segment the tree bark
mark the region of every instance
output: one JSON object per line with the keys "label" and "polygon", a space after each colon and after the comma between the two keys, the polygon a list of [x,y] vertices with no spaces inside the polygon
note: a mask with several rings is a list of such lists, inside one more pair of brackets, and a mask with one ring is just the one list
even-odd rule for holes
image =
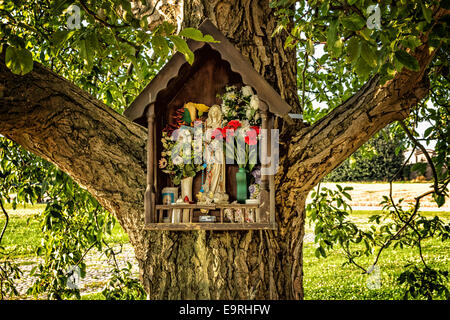
{"label": "tree bark", "polygon": [[[278,231],[244,231],[222,232],[209,231],[163,232],[143,230],[143,196],[145,189],[145,148],[146,130],[128,120],[67,81],[36,63],[32,72],[22,77],[14,75],[6,68],[3,56],[0,63],[0,133],[20,144],[28,150],[54,163],[93,194],[106,209],[114,213],[129,236],[139,263],[140,277],[151,299],[303,299],[302,249],[305,217],[305,202],[308,192],[327,174],[379,130],[392,121],[405,118],[412,106],[426,94],[428,86],[424,73],[434,54],[424,45],[415,51],[421,67],[421,72],[404,71],[391,81],[380,87],[377,77],[373,78],[355,95],[313,126],[289,126],[285,132],[280,148],[280,169],[275,178]],[[283,38],[270,37],[276,25],[273,14],[265,1],[247,0],[221,1],[192,0],[185,3],[184,22],[186,26],[197,26],[206,16],[250,59],[255,67],[295,110],[299,110],[296,83],[296,69],[295,52],[286,51],[283,46]]]}

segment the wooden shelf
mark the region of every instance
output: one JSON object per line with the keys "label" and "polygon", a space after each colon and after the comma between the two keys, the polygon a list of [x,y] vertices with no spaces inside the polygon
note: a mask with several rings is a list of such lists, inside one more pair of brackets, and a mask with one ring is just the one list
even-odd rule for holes
{"label": "wooden shelf", "polygon": [[[204,204],[190,204],[185,203],[181,204],[157,205],[155,207],[158,214],[158,221],[162,221],[163,211],[168,211],[169,217],[170,220],[174,210],[189,210],[189,222],[172,223],[162,222],[147,222],[144,228],[147,230],[190,231],[188,230],[219,230],[223,231],[230,230],[273,230],[277,229],[276,224],[267,222],[226,222],[224,216],[224,210],[228,208],[239,209],[243,210],[244,220],[248,210],[259,210],[262,206],[259,204],[212,204],[208,205]],[[216,216],[217,222],[197,222],[196,218],[194,222],[194,211],[205,209],[209,211],[217,211]]]}
{"label": "wooden shelf", "polygon": [[150,223],[145,225],[144,229],[149,230],[159,230],[178,231],[201,230],[223,230],[221,231],[232,230],[234,231],[239,230],[276,230],[277,228],[276,224],[266,223],[221,223],[216,223]]}
{"label": "wooden shelf", "polygon": [[185,203],[187,204],[178,204],[160,205],[156,205],[156,209],[166,209],[164,210],[173,209],[205,209],[212,210],[230,208],[236,208],[256,209],[260,207],[260,204],[213,204],[209,205],[197,204],[189,204]]}

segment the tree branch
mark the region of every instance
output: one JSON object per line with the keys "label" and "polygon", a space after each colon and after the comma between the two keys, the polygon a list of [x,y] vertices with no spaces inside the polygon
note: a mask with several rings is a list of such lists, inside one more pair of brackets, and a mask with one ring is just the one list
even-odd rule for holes
{"label": "tree branch", "polygon": [[145,186],[145,149],[146,129],[130,121],[76,86],[35,62],[33,71],[23,76],[14,75],[4,64],[4,52],[0,58],[0,82],[4,85],[0,102],[0,133],[37,155],[55,164],[91,193],[105,209],[115,214],[119,220],[126,219],[133,222],[134,228],[139,228],[144,218],[140,215],[143,210],[143,194]]}
{"label": "tree branch", "polygon": [[330,172],[368,140],[377,132],[388,124],[396,120],[402,120],[408,116],[410,109],[427,95],[429,88],[429,80],[424,74],[436,51],[430,51],[428,46],[425,44],[415,50],[414,55],[417,59],[421,67],[419,71],[415,72],[405,69],[384,85],[380,85],[377,75],[368,81],[355,95],[336,108],[314,125],[303,129],[298,132],[293,132],[286,161],[282,166],[282,171],[279,176],[285,184],[286,179],[297,183],[302,189],[309,190],[321,180],[324,176]]}
{"label": "tree branch", "polygon": [[1,198],[0,200],[0,206],[4,215],[5,215],[5,223],[2,229],[2,231],[0,235],[0,245],[3,238],[5,232],[7,228],[9,221],[9,216],[5,209],[3,204],[3,200]]}
{"label": "tree branch", "polygon": [[439,196],[440,192],[439,193],[438,177],[437,172],[432,160],[425,147],[420,143],[418,141],[413,135],[403,121],[399,121],[399,123],[403,130],[404,130],[408,137],[414,144],[416,146],[420,149],[426,158],[427,161],[431,168],[433,175],[433,177],[434,181],[433,181],[435,193],[436,192]]}

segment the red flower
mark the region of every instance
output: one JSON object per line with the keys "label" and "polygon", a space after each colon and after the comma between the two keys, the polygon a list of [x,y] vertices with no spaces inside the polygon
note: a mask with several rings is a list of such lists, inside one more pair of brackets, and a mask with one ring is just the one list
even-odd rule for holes
{"label": "red flower", "polygon": [[227,139],[226,140],[227,142],[231,139],[229,138],[234,136],[234,128],[229,126],[225,126],[225,127],[221,129],[222,133],[222,136]]}
{"label": "red flower", "polygon": [[224,136],[224,132],[222,130],[224,129],[216,128],[218,129],[214,129],[211,134],[211,139],[215,139],[222,140],[222,139]]}
{"label": "red flower", "polygon": [[238,121],[240,120],[232,120],[228,123],[228,127],[229,127],[235,130],[243,125]]}
{"label": "red flower", "polygon": [[255,130],[249,130],[248,132],[247,130],[247,135],[245,137],[245,143],[247,143],[249,145],[256,145],[257,143],[257,131]]}
{"label": "red flower", "polygon": [[259,136],[260,132],[260,127],[256,126],[251,126],[250,128],[256,131],[256,135]]}

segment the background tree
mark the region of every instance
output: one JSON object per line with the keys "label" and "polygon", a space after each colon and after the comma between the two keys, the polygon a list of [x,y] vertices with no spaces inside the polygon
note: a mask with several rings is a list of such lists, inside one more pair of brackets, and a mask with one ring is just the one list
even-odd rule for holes
{"label": "background tree", "polygon": [[[389,181],[391,177],[395,175],[397,171],[401,169],[404,163],[405,137],[402,137],[397,134],[389,132],[389,128],[385,128],[373,137],[340,165],[324,178],[324,181],[340,182],[347,181]],[[396,179],[401,180],[404,175],[399,175]]]}
{"label": "background tree", "polygon": [[[379,4],[381,28],[367,28],[366,21],[372,15],[366,11],[375,1],[308,1],[304,2],[251,0],[219,1],[191,0],[168,5],[164,0],[157,10],[152,2],[109,1],[79,1],[81,24],[79,29],[67,29],[69,1],[4,1],[0,4],[2,56],[0,67],[0,133],[37,155],[55,164],[95,198],[102,207],[114,214],[129,236],[139,264],[141,279],[149,298],[245,298],[298,299],[303,297],[302,278],[302,246],[304,230],[306,196],[319,181],[377,132],[393,121],[403,121],[429,95],[431,78],[446,91],[448,63],[448,1],[385,1]],[[280,169],[276,176],[278,231],[244,232],[143,232],[143,196],[145,181],[145,146],[146,130],[117,113],[123,110],[156,72],[174,47],[190,58],[183,37],[194,37],[190,32],[178,33],[181,28],[198,26],[204,18],[210,18],[293,108],[293,112],[304,112],[305,122],[289,124],[279,119],[276,124],[281,131]],[[442,200],[448,181],[447,176],[436,176],[434,194]],[[438,166],[446,165],[448,149],[442,144]],[[317,60],[313,53],[318,45],[324,45],[325,54]],[[315,110],[313,101],[327,102],[327,109]],[[297,72],[301,90],[300,99],[297,93]],[[447,121],[433,115],[432,121]],[[431,134],[441,134],[438,129]]]}

